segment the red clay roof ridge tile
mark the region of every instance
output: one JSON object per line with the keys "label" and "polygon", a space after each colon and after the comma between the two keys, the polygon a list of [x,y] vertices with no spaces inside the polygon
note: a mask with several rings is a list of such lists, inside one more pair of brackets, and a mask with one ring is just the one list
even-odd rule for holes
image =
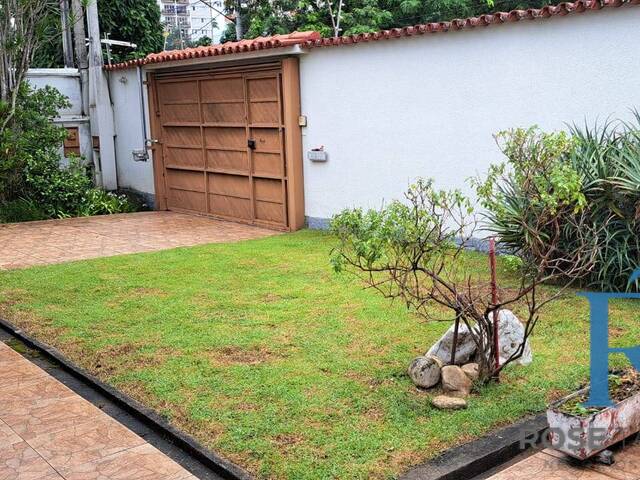
{"label": "red clay roof ridge tile", "polygon": [[359,34],[334,38],[322,38],[308,42],[304,47],[308,48],[345,45],[387,39],[406,37],[428,33],[436,33],[467,29],[483,26],[496,25],[509,22],[517,22],[521,20],[534,20],[583,12],[599,10],[606,7],[619,7],[626,4],[633,5],[640,5],[640,0],[577,0],[573,2],[565,2],[555,5],[549,5],[539,9],[514,10],[507,12],[499,12],[462,19],[454,19],[448,22],[436,22],[386,30],[380,32]]}
{"label": "red clay roof ridge tile", "polygon": [[105,70],[114,70],[149,64],[161,63],[180,60],[232,54],[275,48],[285,47],[295,45],[304,45],[311,41],[315,41],[321,38],[320,33],[313,31],[306,31],[304,32],[293,32],[288,34],[276,35],[268,37],[260,37],[221,44],[166,51],[150,54],[143,58],[110,65],[105,65]]}

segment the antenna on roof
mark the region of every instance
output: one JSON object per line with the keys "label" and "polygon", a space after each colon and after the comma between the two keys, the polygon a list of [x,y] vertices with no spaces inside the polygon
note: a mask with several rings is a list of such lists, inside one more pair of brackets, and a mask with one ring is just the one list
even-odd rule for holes
{"label": "antenna on roof", "polygon": [[133,49],[137,48],[137,44],[129,42],[109,39],[109,33],[105,34],[105,38],[101,40],[102,44],[106,45],[108,65],[112,64],[111,45],[124,47]]}

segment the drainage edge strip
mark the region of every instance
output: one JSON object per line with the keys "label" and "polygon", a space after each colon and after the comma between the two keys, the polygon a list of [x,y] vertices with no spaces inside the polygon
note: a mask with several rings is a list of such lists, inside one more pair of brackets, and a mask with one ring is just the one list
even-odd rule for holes
{"label": "drainage edge strip", "polygon": [[135,400],[105,383],[67,359],[56,349],[45,344],[31,337],[5,319],[0,318],[0,327],[30,347],[42,353],[59,364],[66,371],[105,396],[149,427],[166,437],[174,444],[214,472],[232,480],[253,480],[252,476],[241,467],[227,460],[206,448],[193,438],[172,426],[154,411],[144,406]]}
{"label": "drainage edge strip", "polygon": [[540,414],[522,420],[502,428],[470,442],[447,450],[437,457],[417,466],[400,476],[400,480],[467,480],[490,470],[507,462],[532,447],[522,448],[520,444],[521,437],[535,435],[538,445],[548,427],[546,414]]}

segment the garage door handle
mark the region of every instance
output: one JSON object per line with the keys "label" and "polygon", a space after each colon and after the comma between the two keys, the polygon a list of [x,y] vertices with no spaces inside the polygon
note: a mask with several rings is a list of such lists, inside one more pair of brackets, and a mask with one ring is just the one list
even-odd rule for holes
{"label": "garage door handle", "polygon": [[256,141],[252,139],[249,139],[247,143],[248,147],[253,150],[255,150],[256,146]]}

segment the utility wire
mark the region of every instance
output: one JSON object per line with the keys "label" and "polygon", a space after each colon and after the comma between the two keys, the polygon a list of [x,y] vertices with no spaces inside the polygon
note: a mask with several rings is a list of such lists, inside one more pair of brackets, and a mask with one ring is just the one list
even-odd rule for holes
{"label": "utility wire", "polygon": [[229,21],[233,22],[235,19],[228,16],[224,13],[211,5],[211,3],[205,0],[196,0],[199,2],[203,4],[216,12],[220,15],[224,16]]}
{"label": "utility wire", "polygon": [[[197,32],[198,30],[204,33],[203,30],[213,23],[221,14],[219,13],[208,22],[204,25],[200,27],[195,29],[192,28],[192,30],[194,30]],[[217,30],[217,25],[216,28]]]}

